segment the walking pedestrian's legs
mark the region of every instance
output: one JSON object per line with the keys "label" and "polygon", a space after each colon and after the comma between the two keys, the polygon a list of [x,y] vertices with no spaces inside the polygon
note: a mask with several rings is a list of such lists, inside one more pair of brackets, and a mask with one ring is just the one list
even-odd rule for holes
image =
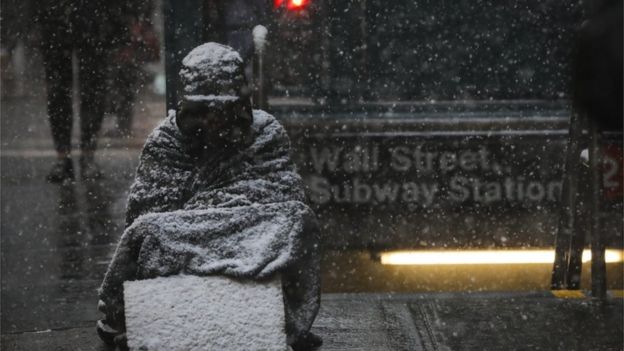
{"label": "walking pedestrian's legs", "polygon": [[101,45],[94,44],[92,45],[85,45],[78,49],[77,55],[78,59],[80,90],[80,125],[81,133],[80,146],[82,154],[80,159],[81,173],[83,179],[99,178],[101,175],[99,168],[94,161],[94,154],[97,147],[97,137],[101,127],[105,106],[105,63]]}
{"label": "walking pedestrian's legs", "polygon": [[64,41],[63,29],[56,33],[46,32],[42,42],[42,50],[47,86],[47,107],[50,126],[57,155],[57,160],[46,178],[52,182],[61,182],[66,179],[73,179],[73,167],[71,159],[71,134],[73,121],[72,116],[72,44]]}

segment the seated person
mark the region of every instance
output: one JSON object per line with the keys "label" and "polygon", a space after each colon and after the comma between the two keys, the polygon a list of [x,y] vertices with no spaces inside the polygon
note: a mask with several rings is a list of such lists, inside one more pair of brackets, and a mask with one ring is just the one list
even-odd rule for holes
{"label": "seated person", "polygon": [[183,98],[177,111],[170,111],[167,117],[149,136],[142,152],[136,176],[129,196],[125,231],[122,236],[99,291],[99,309],[106,314],[106,319],[98,322],[98,333],[106,342],[124,343],[123,281],[145,279],[182,273],[203,276],[216,274],[239,278],[261,280],[280,273],[283,287],[288,343],[296,350],[310,349],[321,344],[320,338],[309,331],[320,304],[318,231],[315,215],[305,203],[302,181],[289,157],[290,145],[285,131],[275,118],[260,110],[252,111],[241,57],[230,47],[214,43],[207,43],[192,50],[185,58],[180,73],[184,88]]}

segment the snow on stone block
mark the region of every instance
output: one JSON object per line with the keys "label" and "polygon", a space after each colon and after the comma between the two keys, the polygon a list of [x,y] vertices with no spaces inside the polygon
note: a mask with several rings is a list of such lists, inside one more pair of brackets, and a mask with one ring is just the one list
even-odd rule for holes
{"label": "snow on stone block", "polygon": [[276,278],[268,282],[244,281],[218,276],[201,277],[186,275],[180,275],[146,280],[124,282],[125,314],[129,350],[153,351],[162,350],[172,351],[217,350],[288,350],[286,343],[284,305],[280,278]]}

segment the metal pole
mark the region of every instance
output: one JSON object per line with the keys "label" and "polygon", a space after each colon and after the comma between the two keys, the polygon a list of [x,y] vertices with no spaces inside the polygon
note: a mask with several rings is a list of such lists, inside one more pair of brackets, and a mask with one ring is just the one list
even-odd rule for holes
{"label": "metal pole", "polygon": [[252,31],[255,53],[255,65],[252,66],[255,79],[255,96],[254,103],[257,108],[266,109],[268,105],[264,90],[264,77],[263,72],[264,68],[263,61],[265,49],[267,42],[268,29],[261,25],[256,25]]}
{"label": "metal pole", "polygon": [[559,219],[558,228],[555,245],[555,261],[553,266],[551,282],[551,288],[556,290],[567,288],[566,284],[569,265],[571,244],[573,240],[573,236],[578,232],[575,228],[576,221],[578,192],[578,180],[580,175],[579,158],[583,136],[583,124],[581,118],[576,112],[572,112],[570,122],[563,182],[561,197],[561,209],[559,215]]}
{"label": "metal pole", "polygon": [[261,109],[266,109],[265,103],[264,92],[264,88],[263,67],[263,52],[258,53],[258,83],[257,81],[258,87],[258,104]]}
{"label": "metal pole", "polygon": [[605,252],[605,245],[602,231],[601,230],[601,217],[602,181],[601,172],[602,160],[600,146],[600,135],[598,129],[594,123],[592,123],[590,138],[591,140],[590,153],[591,185],[591,242],[592,260],[591,264],[592,280],[592,296],[597,298],[606,299],[606,275]]}
{"label": "metal pole", "polygon": [[[590,231],[591,221],[589,204],[591,203],[591,189],[590,182],[591,174],[588,165],[584,162],[580,162],[579,158],[584,158],[577,154],[576,183],[575,181],[576,191],[574,200],[573,225],[569,244],[568,265],[566,272],[566,289],[579,289],[580,285],[582,269],[582,256],[587,235]],[[587,130],[589,121],[586,113],[579,116],[579,141],[580,145],[579,150],[589,146],[589,136]]]}

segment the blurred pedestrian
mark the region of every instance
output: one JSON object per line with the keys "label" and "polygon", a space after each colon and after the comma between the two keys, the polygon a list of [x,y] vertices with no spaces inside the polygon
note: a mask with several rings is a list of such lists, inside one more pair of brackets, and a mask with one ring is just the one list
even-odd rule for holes
{"label": "blurred pedestrian", "polygon": [[623,131],[623,76],[623,4],[621,0],[606,0],[594,2],[595,10],[583,24],[578,32],[576,52],[574,58],[574,67],[573,82],[574,92],[573,99],[575,107],[581,112],[587,113],[590,120],[597,124],[601,130]]}
{"label": "blurred pedestrian", "polygon": [[97,135],[100,129],[104,112],[105,90],[105,53],[115,43],[113,31],[121,27],[120,22],[122,7],[110,2],[79,0],[66,0],[62,1],[46,0],[39,3],[37,18],[41,35],[41,48],[43,57],[47,87],[47,106],[52,135],[58,159],[46,177],[49,182],[58,182],[74,178],[71,139],[73,121],[72,113],[73,58],[75,54],[78,70],[80,130],[80,173],[83,179],[93,179],[101,177],[100,170],[93,157],[97,147]]}
{"label": "blurred pedestrian", "polygon": [[151,15],[154,9],[152,0],[138,1],[127,2],[123,19],[125,26],[118,32],[120,45],[112,51],[108,69],[108,81],[109,85],[108,106],[109,110],[117,119],[116,128],[107,134],[112,137],[129,137],[132,133],[132,121],[136,96],[147,78],[143,69],[145,64],[158,61],[160,57],[160,46],[158,38],[154,30]]}

